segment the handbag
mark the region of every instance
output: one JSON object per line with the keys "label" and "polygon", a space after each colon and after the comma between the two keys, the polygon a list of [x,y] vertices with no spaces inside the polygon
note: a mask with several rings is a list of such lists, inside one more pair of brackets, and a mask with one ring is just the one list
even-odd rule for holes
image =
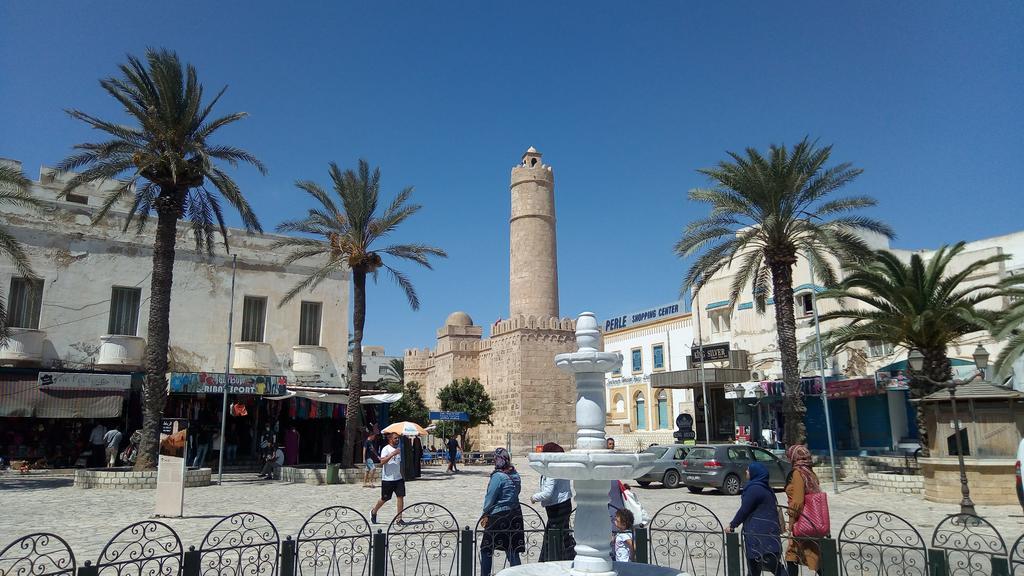
{"label": "handbag", "polygon": [[827,536],[830,532],[830,519],[827,495],[823,490],[812,493],[805,494],[804,505],[799,517],[793,526],[793,535],[797,537],[820,538]]}

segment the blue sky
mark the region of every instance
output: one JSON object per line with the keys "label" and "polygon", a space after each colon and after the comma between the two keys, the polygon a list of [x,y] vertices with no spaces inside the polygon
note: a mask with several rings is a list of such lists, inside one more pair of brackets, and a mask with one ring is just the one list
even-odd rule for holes
{"label": "blue sky", "polygon": [[605,317],[675,300],[685,264],[670,251],[684,224],[704,214],[705,207],[685,202],[686,190],[706,183],[695,171],[723,159],[725,151],[795,142],[806,134],[835,145],[833,159],[852,162],[866,171],[848,192],[872,194],[881,202],[874,214],[896,227],[899,247],[918,248],[1020,230],[1024,170],[1024,4],[1017,2],[557,2],[500,3],[467,2],[307,3],[275,2],[12,1],[0,3],[0,156],[23,160],[30,177],[94,135],[61,112],[70,107],[116,119],[121,112],[96,84],[130,53],[141,54],[148,45],[171,48],[196,66],[209,91],[229,84],[220,112],[247,111],[252,117],[222,132],[220,141],[248,148],[270,167],[268,177],[240,168],[235,174],[267,229],[304,211],[306,200],[292,185],[297,178],[326,182],[328,161],[352,167],[360,156],[381,167],[386,196],[410,184],[424,209],[395,236],[396,241],[423,241],[442,247],[451,255],[432,272],[404,265],[421,293],[422,309],[413,313],[397,288],[383,281],[369,292],[366,343],[385,345],[390,352],[432,344],[435,330],[452,310],[464,309],[484,326],[507,314],[509,171],[529,145],[537,146],[556,173],[562,315],[590,309]]}

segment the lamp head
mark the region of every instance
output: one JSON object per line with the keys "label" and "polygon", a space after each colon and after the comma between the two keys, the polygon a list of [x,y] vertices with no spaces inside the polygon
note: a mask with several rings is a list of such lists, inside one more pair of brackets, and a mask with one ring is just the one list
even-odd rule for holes
{"label": "lamp head", "polygon": [[918,349],[914,348],[909,353],[907,359],[908,364],[911,370],[915,372],[919,372],[923,369],[924,363],[924,356]]}
{"label": "lamp head", "polygon": [[988,366],[988,361],[990,356],[986,349],[980,344],[979,344],[973,352],[973,357],[976,365],[979,370],[985,370]]}

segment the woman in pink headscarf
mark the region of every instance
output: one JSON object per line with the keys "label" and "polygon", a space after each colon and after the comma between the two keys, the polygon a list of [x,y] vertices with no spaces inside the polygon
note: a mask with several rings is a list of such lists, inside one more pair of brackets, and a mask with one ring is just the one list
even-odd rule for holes
{"label": "woman in pink headscarf", "polygon": [[[787,458],[792,465],[792,469],[787,480],[785,490],[787,497],[789,510],[788,531],[792,535],[793,527],[803,510],[806,494],[820,492],[820,483],[812,468],[812,455],[806,445],[792,445],[787,448],[786,454]],[[804,565],[813,571],[818,572],[820,568],[820,551],[816,541],[791,539],[786,554],[786,561],[788,565],[789,575],[799,574],[799,565]]]}

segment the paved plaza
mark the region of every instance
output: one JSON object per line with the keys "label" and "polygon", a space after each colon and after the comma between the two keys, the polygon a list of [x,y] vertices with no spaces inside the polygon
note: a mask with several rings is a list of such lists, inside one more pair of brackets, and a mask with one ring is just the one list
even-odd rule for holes
{"label": "paved plaza", "polygon": [[[67,540],[81,561],[96,558],[110,537],[126,525],[152,517],[154,490],[86,490],[74,488],[69,477],[21,476],[8,473],[0,477],[0,509],[4,514],[0,527],[0,547],[22,535],[36,531],[54,532]],[[379,489],[362,488],[359,484],[323,486],[257,481],[254,474],[234,474],[225,477],[225,485],[187,489],[185,504],[186,518],[164,520],[180,534],[184,546],[199,545],[205,532],[222,516],[241,511],[252,511],[265,515],[276,525],[281,536],[295,535],[308,517],[321,508],[336,505],[352,506],[366,515],[379,494]],[[842,484],[839,496],[830,495],[833,533],[852,515],[867,510],[886,510],[906,518],[930,541],[931,531],[944,516],[959,511],[956,505],[930,503],[920,497],[881,493],[864,485]],[[423,501],[439,502],[451,510],[460,525],[475,524],[480,511],[489,468],[469,467],[459,475],[448,475],[439,469],[425,469],[423,478],[409,484],[407,504]],[[708,491],[695,496],[683,488],[670,490],[656,485],[636,490],[644,506],[652,515],[662,506],[675,501],[691,500],[709,508],[726,523],[739,505],[739,498]],[[983,507],[978,512],[995,526],[1010,545],[1024,530],[1024,519],[1018,506]],[[538,484],[538,475],[526,465],[524,458],[515,458],[524,481],[523,502]],[[379,528],[386,529],[394,513],[393,503],[382,508]],[[777,494],[782,503],[786,495]]]}

